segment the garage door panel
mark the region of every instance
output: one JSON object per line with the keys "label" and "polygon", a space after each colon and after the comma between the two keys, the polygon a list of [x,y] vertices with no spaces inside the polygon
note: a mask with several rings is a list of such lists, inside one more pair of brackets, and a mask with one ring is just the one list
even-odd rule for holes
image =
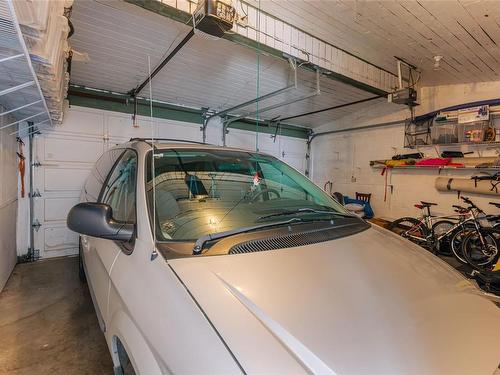
{"label": "garage door panel", "polygon": [[65,222],[70,209],[79,202],[79,197],[70,197],[68,198],[49,198],[44,200],[44,219],[45,223],[53,221],[61,221]]}
{"label": "garage door panel", "polygon": [[35,232],[35,248],[40,250],[40,256],[44,258],[76,254],[78,250],[78,235],[70,231],[66,226],[66,218],[71,207],[78,203],[82,187],[95,162],[102,154],[105,148],[104,136],[105,132],[104,125],[105,111],[82,108],[71,108],[66,114],[63,125],[44,132],[42,137],[35,137],[35,158],[40,164],[34,171],[34,186],[41,196],[34,198],[34,220],[42,225]]}
{"label": "garage door panel", "polygon": [[299,171],[299,172],[304,173],[306,167],[306,163],[304,155],[298,154],[285,154],[284,161]]}
{"label": "garage door panel", "polygon": [[231,129],[227,135],[226,142],[229,147],[241,148],[243,149],[255,151],[256,139],[255,134]]}
{"label": "garage door panel", "polygon": [[78,243],[79,235],[71,231],[64,225],[59,226],[53,226],[40,229],[39,233],[43,236],[44,250],[44,257],[64,256],[65,255],[76,254],[78,251]]}
{"label": "garage door panel", "polygon": [[54,168],[46,167],[44,170],[44,188],[45,192],[77,191],[79,193],[81,190],[87,177],[91,170],[91,168],[80,169],[74,168]]}
{"label": "garage door panel", "polygon": [[87,136],[90,135],[94,135],[102,138],[103,135],[105,114],[98,111],[81,108],[82,109],[75,109],[74,107],[69,111],[65,112],[65,117],[63,125],[57,128],[58,133],[64,133]]}
{"label": "garage door panel", "polygon": [[[151,138],[152,134],[151,119],[140,115],[137,120],[137,127],[133,127],[131,116],[113,116],[111,115],[107,117],[107,133],[111,144],[127,142],[130,138]],[[174,138],[201,141],[202,135],[200,129],[200,125],[170,120],[158,119],[153,119],[155,137],[160,138]]]}
{"label": "garage door panel", "polygon": [[45,140],[43,159],[50,162],[77,162],[94,163],[103,152],[103,143],[98,141],[92,141],[68,139],[49,138]]}

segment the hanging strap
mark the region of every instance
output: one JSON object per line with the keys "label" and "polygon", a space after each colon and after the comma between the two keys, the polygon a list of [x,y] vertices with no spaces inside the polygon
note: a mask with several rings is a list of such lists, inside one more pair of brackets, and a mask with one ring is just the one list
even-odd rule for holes
{"label": "hanging strap", "polygon": [[381,173],[382,176],[385,176],[384,196],[384,202],[388,201],[387,200],[387,196],[388,182],[389,167],[384,167]]}

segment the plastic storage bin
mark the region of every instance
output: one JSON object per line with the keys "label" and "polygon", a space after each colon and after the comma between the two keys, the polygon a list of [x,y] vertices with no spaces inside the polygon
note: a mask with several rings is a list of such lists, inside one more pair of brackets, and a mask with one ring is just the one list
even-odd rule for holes
{"label": "plastic storage bin", "polygon": [[466,124],[458,124],[458,137],[460,143],[473,143],[482,142],[484,139],[485,132],[489,125],[485,120],[481,122],[477,122]]}
{"label": "plastic storage bin", "polygon": [[459,141],[457,132],[457,128],[456,124],[444,124],[434,123],[431,129],[431,136],[433,144],[445,144],[456,143]]}

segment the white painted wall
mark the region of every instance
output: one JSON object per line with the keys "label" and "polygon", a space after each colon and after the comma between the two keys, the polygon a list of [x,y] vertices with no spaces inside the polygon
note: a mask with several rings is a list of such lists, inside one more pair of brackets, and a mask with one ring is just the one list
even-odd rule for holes
{"label": "white painted wall", "polygon": [[[333,190],[353,197],[355,192],[372,193],[372,203],[376,216],[391,219],[403,216],[416,215],[419,211],[412,206],[420,200],[426,200],[439,203],[434,213],[452,213],[451,205],[459,202],[456,193],[440,193],[433,186],[439,172],[431,170],[392,170],[388,176],[387,196],[385,202],[385,176],[381,176],[381,170],[369,167],[369,160],[387,159],[396,153],[413,152],[403,148],[404,138],[404,128],[402,124],[377,129],[355,130],[357,127],[403,119],[409,117],[409,111],[404,107],[388,103],[380,105],[367,106],[364,110],[345,117],[316,131],[319,132],[340,129],[354,129],[351,131],[318,137],[312,142],[312,179],[322,187],[329,180],[333,182]],[[446,107],[463,103],[496,98],[500,97],[500,82],[428,87],[419,90],[420,105],[417,109],[417,115]],[[463,146],[446,147],[446,149],[468,151],[482,150],[483,156],[496,156],[496,150],[463,145]],[[480,207],[493,213],[495,209],[487,204],[495,197],[469,194]],[[470,178],[472,171],[442,171],[440,176]],[[423,148],[419,150],[432,157],[438,156],[433,148]]]}
{"label": "white painted wall", "polygon": [[[81,107],[73,106],[66,112],[63,124],[55,129],[43,131],[44,135],[35,137],[34,159],[42,165],[35,169],[34,186],[42,196],[35,199],[35,217],[42,225],[35,235],[35,248],[40,250],[40,257],[45,258],[75,254],[78,248],[77,235],[66,228],[66,217],[69,209],[78,202],[82,186],[94,163],[106,149],[116,144],[125,142],[134,137],[152,137],[151,119],[139,116],[137,129],[132,126],[131,116],[127,114]],[[254,150],[258,139],[259,150],[279,157],[303,172],[305,168],[306,141],[288,137],[278,137],[274,143],[269,134],[259,134],[230,128],[226,145]],[[153,119],[155,136],[159,138],[175,138],[202,141],[202,134],[199,124],[160,119]],[[221,144],[221,127],[215,122],[208,127],[207,142]],[[28,247],[28,238],[21,235],[18,239],[18,252],[23,255]],[[19,225],[27,228],[28,224],[25,218],[25,223]],[[22,217],[28,217],[21,212]]]}
{"label": "white painted wall", "polygon": [[[16,154],[17,148],[17,144],[15,136],[10,136],[11,128],[0,130],[0,229],[0,291],[2,290],[16,263],[16,234],[17,190],[17,158]],[[0,126],[7,123],[12,122],[11,118],[0,117]]]}

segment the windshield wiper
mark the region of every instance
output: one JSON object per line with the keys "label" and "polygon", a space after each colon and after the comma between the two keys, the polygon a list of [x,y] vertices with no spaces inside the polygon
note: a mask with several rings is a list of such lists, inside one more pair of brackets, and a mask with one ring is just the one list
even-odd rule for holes
{"label": "windshield wiper", "polygon": [[336,211],[324,210],[319,210],[311,208],[301,208],[293,210],[287,210],[276,213],[261,216],[256,219],[256,222],[269,218],[281,216],[285,216],[304,213],[329,214],[328,215],[350,218],[357,217],[352,215],[341,213]]}
{"label": "windshield wiper", "polygon": [[200,237],[195,243],[193,250],[193,255],[197,255],[201,254],[204,246],[207,242],[224,238],[239,234],[257,230],[271,227],[276,226],[290,224],[290,223],[304,221],[299,218],[293,218],[288,220],[270,223],[257,225],[248,227],[244,227],[226,231],[213,233]]}

